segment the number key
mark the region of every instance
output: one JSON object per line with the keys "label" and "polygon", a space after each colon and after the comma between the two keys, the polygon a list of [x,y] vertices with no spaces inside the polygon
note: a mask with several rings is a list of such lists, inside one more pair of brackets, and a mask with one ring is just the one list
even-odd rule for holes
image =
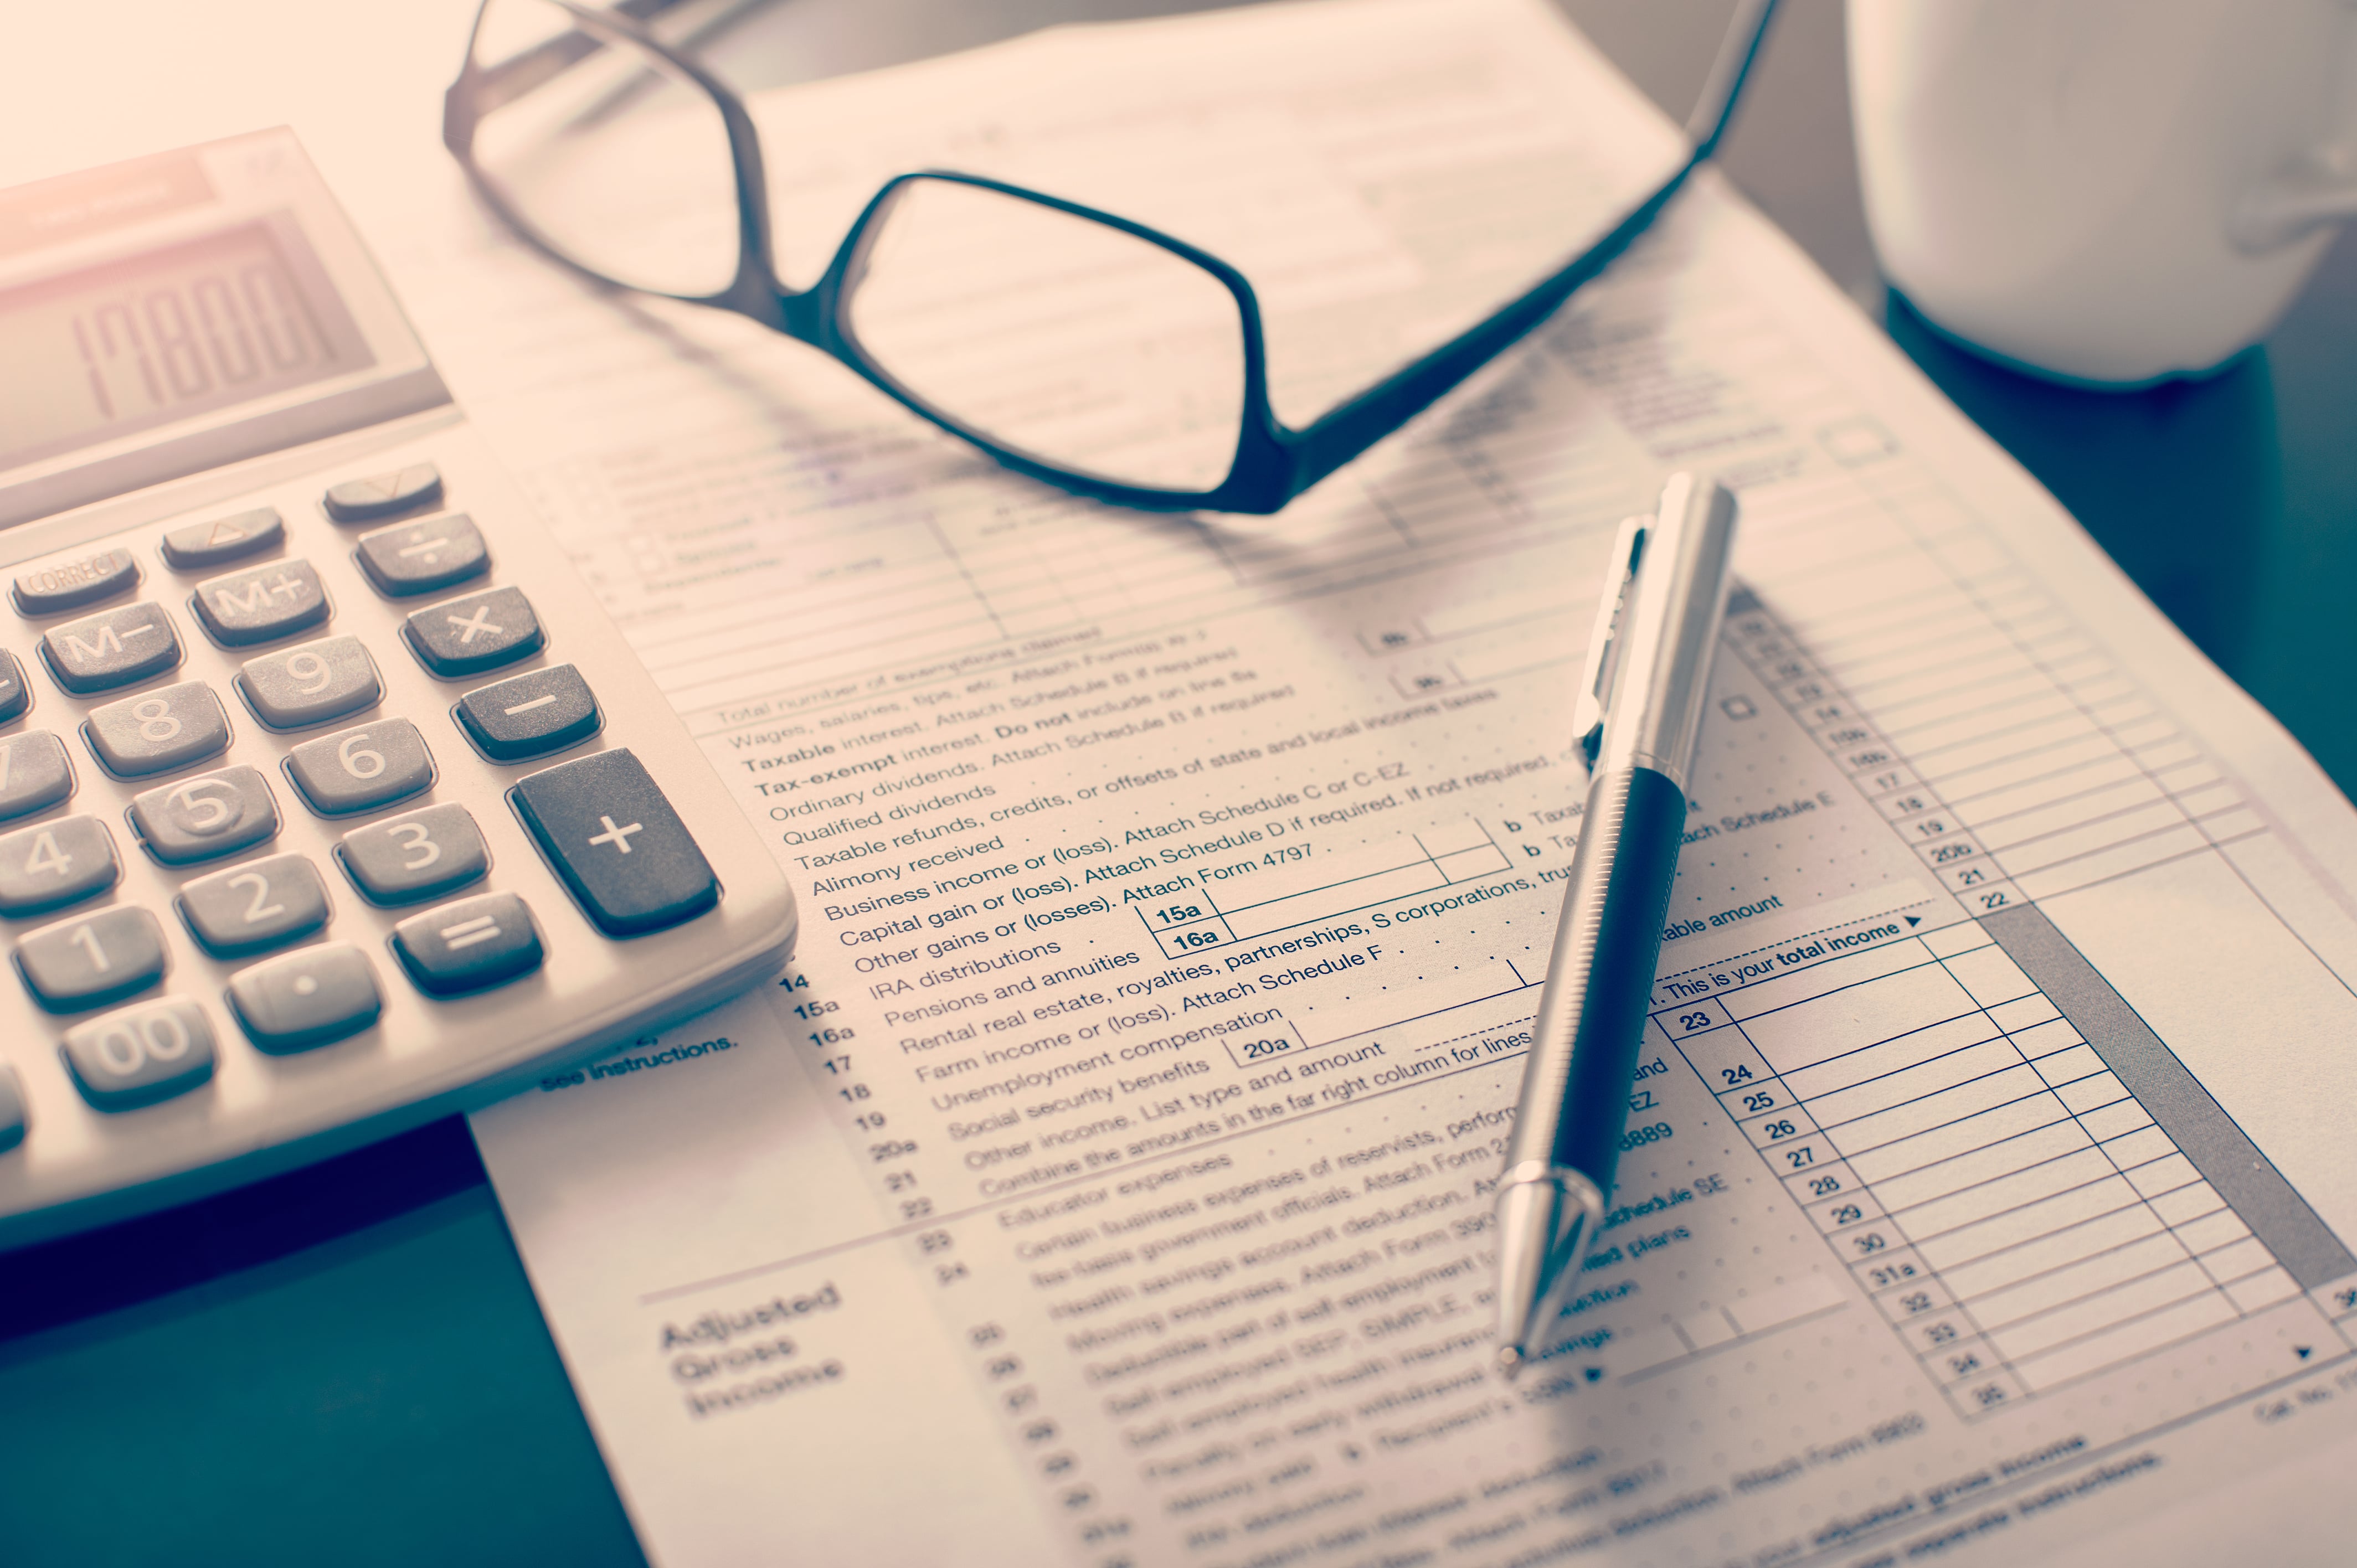
{"label": "number key", "polygon": [[328,735],[293,747],[285,766],[300,793],[314,811],[324,816],[344,815],[389,804],[421,791],[431,785],[435,774],[430,755],[415,725],[405,718],[391,718]]}
{"label": "number key", "polygon": [[292,730],[327,722],[374,705],[383,695],[378,671],[364,646],[354,637],[335,637],[317,640],[245,661],[235,682],[257,719],[273,729]]}
{"label": "number key", "polygon": [[274,802],[264,778],[253,767],[238,766],[144,791],[135,798],[128,815],[133,829],[153,856],[166,865],[181,865],[218,858],[274,837],[280,825]]}
{"label": "number key", "polygon": [[65,1035],[60,1052],[83,1097],[99,1110],[118,1111],[147,1105],[191,1089],[211,1078],[215,1058],[214,1036],[201,1006],[191,1001],[168,997],[120,1010],[72,1028]]}
{"label": "number key", "polygon": [[446,803],[425,808],[345,833],[336,852],[346,872],[365,897],[378,905],[400,904],[437,897],[478,880],[489,871],[488,851],[476,822],[462,804]]}
{"label": "number key", "polygon": [[0,916],[23,917],[59,908],[113,887],[121,874],[112,837],[102,822],[82,814],[0,835]]}
{"label": "number key", "polygon": [[327,890],[317,870],[299,854],[281,854],[192,880],[183,886],[177,903],[183,920],[205,950],[217,959],[258,952],[308,935],[325,927],[330,916]]}
{"label": "number key", "polygon": [[0,742],[0,821],[33,814],[67,799],[73,792],[74,778],[66,748],[58,736],[48,732],[29,732]]}
{"label": "number key", "polygon": [[165,772],[214,756],[227,747],[230,737],[226,715],[214,693],[203,682],[188,682],[153,690],[143,695],[124,699],[92,709],[83,727],[84,737],[102,764],[119,778],[136,778]]}
{"label": "number key", "polygon": [[160,981],[167,965],[161,929],[152,913],[135,906],[120,906],[54,924],[27,935],[17,944],[16,961],[26,984],[42,1006],[53,1012],[68,1012],[109,1004]]}

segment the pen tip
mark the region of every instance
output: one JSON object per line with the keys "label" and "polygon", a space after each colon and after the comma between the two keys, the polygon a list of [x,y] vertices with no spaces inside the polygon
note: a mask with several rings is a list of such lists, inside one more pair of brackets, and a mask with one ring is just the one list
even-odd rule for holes
{"label": "pen tip", "polygon": [[1501,1347],[1497,1353],[1497,1364],[1501,1376],[1510,1382],[1515,1380],[1523,1364],[1524,1359],[1519,1347],[1511,1346]]}

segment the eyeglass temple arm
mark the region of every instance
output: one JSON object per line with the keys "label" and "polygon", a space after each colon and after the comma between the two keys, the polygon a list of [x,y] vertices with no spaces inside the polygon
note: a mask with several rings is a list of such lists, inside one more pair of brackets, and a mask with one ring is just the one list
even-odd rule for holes
{"label": "eyeglass temple arm", "polygon": [[1577,288],[1598,274],[1648,228],[1699,163],[1709,157],[1723,136],[1760,48],[1778,0],[1740,0],[1687,129],[1695,151],[1664,185],[1595,244],[1491,317],[1322,416],[1298,434],[1291,492],[1297,495],[1354,458],[1461,383],[1501,351],[1544,322]]}
{"label": "eyeglass temple arm", "polygon": [[[607,47],[605,39],[579,27],[545,39],[505,59],[484,66],[475,60],[471,37],[468,58],[459,78],[445,94],[445,143],[456,153],[470,145],[473,127],[487,113],[523,97]],[[641,27],[669,11],[697,4],[700,0],[617,0],[605,10]],[[735,0],[676,41],[679,48],[691,48],[726,27],[761,0]],[[478,29],[488,4],[478,14]]]}
{"label": "eyeglass temple arm", "polygon": [[1699,159],[1711,157],[1730,124],[1735,109],[1759,56],[1779,0],[1739,0],[1703,89],[1684,128]]}
{"label": "eyeglass temple arm", "polygon": [[1455,388],[1553,314],[1573,292],[1599,273],[1641,233],[1683,184],[1695,164],[1688,162],[1672,179],[1587,251],[1491,317],[1318,419],[1297,435],[1297,467],[1290,487],[1297,495],[1356,457]]}

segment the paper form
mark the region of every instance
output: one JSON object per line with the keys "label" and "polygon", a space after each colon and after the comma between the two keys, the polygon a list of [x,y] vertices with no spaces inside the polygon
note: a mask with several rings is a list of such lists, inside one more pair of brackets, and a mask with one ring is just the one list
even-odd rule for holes
{"label": "paper form", "polygon": [[[2326,1562],[2357,1520],[2346,1488],[2273,1485],[2357,1428],[2357,1169],[2343,1126],[2357,1089],[2357,832],[2347,803],[1768,224],[1706,177],[1657,235],[1483,379],[1272,521],[1131,518],[1028,486],[927,433],[800,349],[716,317],[601,302],[451,214],[393,251],[398,280],[462,400],[521,471],[797,881],[807,926],[784,982],[479,1114],[476,1133],[569,1368],[649,1552],[662,1563],[1724,1563],[2039,1561],[2210,1498],[2270,1499],[2240,1536],[2255,1559]],[[1283,252],[1286,207],[1348,212],[1364,292],[1388,275],[1428,317],[1493,297],[1501,257],[1536,262],[1561,235],[1516,231],[1555,185],[1607,193],[1643,171],[1668,128],[1539,5],[1297,6],[1042,39],[816,91],[891,110],[829,151],[841,163],[1088,168],[1087,114],[1031,115],[1009,83],[1085,81],[1187,188],[1187,102],[1222,88],[1169,62],[1285,57],[1285,91],[1261,98],[1275,204],[1226,220]],[[1568,694],[1611,529],[1679,465],[1713,467],[1740,489],[1745,531],[1611,1221],[1548,1359],[1510,1386],[1491,1372],[1490,1201],[1579,810]],[[2216,1511],[2137,1541],[2138,1563],[2220,1541]],[[1312,311],[1295,319],[1301,362],[1330,368],[1392,349],[1319,341]]]}

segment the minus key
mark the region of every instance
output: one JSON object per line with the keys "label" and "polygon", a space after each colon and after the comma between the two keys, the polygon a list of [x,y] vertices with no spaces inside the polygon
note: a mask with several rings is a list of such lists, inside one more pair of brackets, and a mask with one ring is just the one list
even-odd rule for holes
{"label": "minus key", "polygon": [[565,663],[526,672],[468,693],[453,709],[461,729],[486,757],[496,762],[520,761],[548,755],[587,740],[601,729],[602,716],[593,695],[575,665]]}

